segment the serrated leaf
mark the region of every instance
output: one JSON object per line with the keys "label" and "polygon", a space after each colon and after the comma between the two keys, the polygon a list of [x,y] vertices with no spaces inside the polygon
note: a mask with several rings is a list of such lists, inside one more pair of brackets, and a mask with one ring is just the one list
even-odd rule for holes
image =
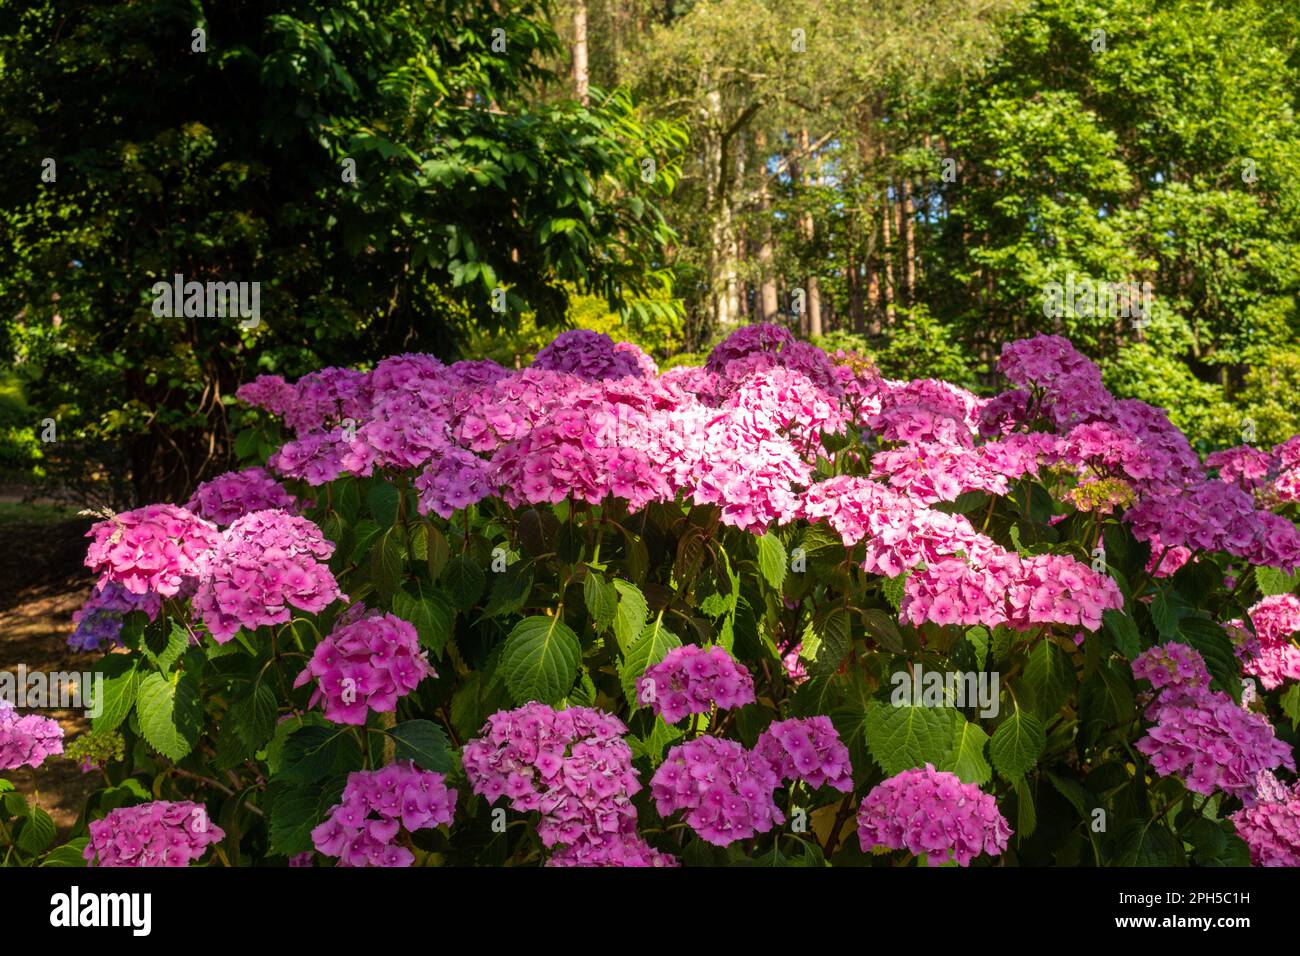
{"label": "serrated leaf", "polygon": [[1131,867],[1160,867],[1181,865],[1183,858],[1181,848],[1175,838],[1170,832],[1153,820],[1130,820],[1123,824],[1108,842],[1108,864],[1112,866]]}
{"label": "serrated leaf", "polygon": [[781,589],[787,570],[787,555],[784,546],[776,535],[769,531],[758,539],[758,562],[761,573],[770,586],[777,590]]}
{"label": "serrated leaf", "polygon": [[620,647],[625,653],[633,642],[638,638],[645,624],[648,611],[648,603],[639,588],[627,581],[615,580],[613,584],[618,594],[618,606],[613,622],[614,632]]}
{"label": "serrated leaf", "polygon": [[1025,706],[1042,719],[1047,720],[1058,712],[1074,689],[1076,678],[1072,663],[1062,650],[1049,640],[1044,639],[1039,642],[1030,653],[1024,672],[1018,683],[1021,699],[1025,701]]}
{"label": "serrated leaf", "polygon": [[538,615],[523,619],[512,630],[503,647],[498,668],[515,703],[522,704],[534,700],[553,705],[567,694],[574,682],[581,657],[581,648],[576,635],[560,618]]}
{"label": "serrated leaf", "polygon": [[984,755],[984,748],[990,737],[979,725],[966,720],[959,712],[954,711],[954,728],[952,753],[948,761],[937,769],[946,770],[956,774],[963,782],[983,785],[992,778],[992,769]]}
{"label": "serrated leaf", "polygon": [[1017,799],[1017,835],[1022,838],[1028,838],[1036,830],[1037,818],[1033,794],[1028,783],[1024,777],[1017,777],[1013,784]]}
{"label": "serrated leaf", "polygon": [[295,730],[284,743],[280,763],[279,775],[285,782],[303,784],[313,783],[329,775],[339,757],[345,731],[339,728],[309,725]]}
{"label": "serrated leaf", "polygon": [[1162,638],[1168,639],[1173,637],[1178,631],[1179,619],[1178,609],[1174,602],[1173,591],[1168,589],[1157,592],[1150,603],[1150,612],[1152,620]]}
{"label": "serrated leaf", "polygon": [[311,831],[325,819],[332,807],[340,801],[347,777],[336,777],[322,784],[299,785],[286,788],[278,793],[272,806],[268,826],[271,854],[290,856],[313,850]]}
{"label": "serrated leaf", "polygon": [[378,525],[383,528],[392,528],[395,524],[399,509],[400,493],[394,485],[382,479],[375,479],[368,489],[366,496],[367,507]]}
{"label": "serrated leaf", "polygon": [[661,620],[657,619],[643,626],[641,633],[629,648],[619,669],[619,675],[625,698],[633,707],[647,706],[637,694],[636,682],[649,667],[660,662],[673,649],[681,646],[682,642],[673,632],[662,626]]}
{"label": "serrated leaf", "polygon": [[829,675],[836,672],[852,646],[849,612],[845,608],[832,606],[819,612],[809,624],[809,630],[806,634],[802,656],[807,652],[808,672],[811,676]]}
{"label": "serrated leaf", "polygon": [[893,653],[899,654],[906,653],[907,646],[897,625],[889,615],[880,609],[869,608],[860,610],[860,616],[867,634],[873,638],[879,646]]}
{"label": "serrated leaf", "polygon": [[232,708],[236,732],[243,743],[251,750],[257,750],[269,739],[274,731],[276,718],[278,714],[278,702],[274,693],[268,684],[258,681],[251,689],[248,695],[235,703]]}
{"label": "serrated leaf", "polygon": [[1263,596],[1269,596],[1292,593],[1300,582],[1300,571],[1289,575],[1277,568],[1264,566],[1255,567],[1255,579],[1260,591]]}
{"label": "serrated leaf", "polygon": [[447,774],[453,769],[448,747],[448,737],[440,725],[428,720],[418,719],[403,722],[384,732],[396,742],[395,755],[398,760],[412,760],[422,769]]}
{"label": "serrated leaf", "polygon": [[415,627],[421,646],[426,648],[436,657],[440,656],[452,634],[455,611],[449,599],[438,589],[429,587],[422,582],[415,582],[396,593],[393,598],[393,613]]}
{"label": "serrated leaf", "polygon": [[390,529],[379,538],[371,554],[371,580],[378,592],[386,599],[392,597],[401,584],[405,567],[404,552],[398,529]]}
{"label": "serrated leaf", "polygon": [[1292,721],[1292,731],[1300,727],[1300,683],[1291,683],[1280,697],[1279,704],[1282,711]]}
{"label": "serrated leaf", "polygon": [[1110,608],[1103,611],[1102,619],[1105,628],[1112,640],[1117,651],[1131,662],[1142,653],[1143,647],[1140,633],[1134,620],[1121,610]]}
{"label": "serrated leaf", "polygon": [[1240,667],[1231,640],[1221,626],[1207,618],[1197,617],[1186,617],[1178,623],[1177,637],[1202,655],[1213,681],[1214,687],[1227,693],[1236,700],[1240,700]]}
{"label": "serrated leaf", "polygon": [[191,752],[198,739],[202,717],[197,688],[188,674],[173,675],[170,679],[154,672],[144,676],[140,683],[136,706],[141,732],[151,747],[173,761],[179,761]]}
{"label": "serrated leaf", "polygon": [[589,569],[583,583],[584,601],[597,630],[601,631],[609,627],[614,621],[618,606],[619,598],[617,590],[599,572]]}
{"label": "serrated leaf", "polygon": [[484,617],[494,617],[518,612],[525,606],[533,584],[532,560],[523,560],[509,566],[503,571],[493,575],[493,581],[488,603],[483,613]]}
{"label": "serrated leaf", "polygon": [[454,557],[449,560],[442,579],[442,585],[455,608],[460,611],[465,611],[474,606],[482,595],[486,582],[484,571],[477,562],[466,553]]}
{"label": "serrated leaf", "polygon": [[76,868],[86,867],[88,864],[84,857],[84,849],[89,843],[89,837],[79,837],[51,850],[42,860],[40,866],[45,867]]}
{"label": "serrated leaf", "polygon": [[140,676],[136,668],[137,658],[121,654],[109,654],[96,664],[95,672],[105,674],[100,694],[103,702],[96,700],[91,703],[100,709],[99,715],[92,718],[92,729],[99,734],[116,729],[129,714],[136,701]]}
{"label": "serrated leaf", "polygon": [[947,764],[953,748],[954,709],[950,708],[936,708],[906,705],[897,707],[879,700],[872,700],[866,709],[863,727],[866,743],[872,757],[889,776],[930,763],[937,767]]}
{"label": "serrated leaf", "polygon": [[1022,777],[1035,766],[1046,745],[1046,737],[1042,723],[1033,715],[1022,709],[1017,705],[1012,714],[999,724],[990,740],[989,752],[993,765],[1003,777],[1013,781]]}
{"label": "serrated leaf", "polygon": [[18,848],[28,854],[34,856],[44,852],[54,840],[56,829],[53,820],[41,807],[33,805],[20,827],[15,841]]}

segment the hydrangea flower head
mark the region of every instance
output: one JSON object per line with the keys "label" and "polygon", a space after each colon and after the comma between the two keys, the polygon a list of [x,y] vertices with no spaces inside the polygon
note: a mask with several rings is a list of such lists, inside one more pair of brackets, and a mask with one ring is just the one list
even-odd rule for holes
{"label": "hydrangea flower head", "polygon": [[721,647],[702,648],[697,645],[688,644],[673,649],[658,663],[647,668],[637,683],[637,699],[643,706],[647,705],[668,723],[675,723],[688,715],[709,712],[714,706],[729,710],[755,701],[753,680],[748,671]]}
{"label": "hydrangea flower head", "polygon": [[86,535],[92,539],[85,561],[86,566],[99,575],[100,588],[111,582],[120,584],[133,594],[142,595],[150,592],[169,597],[192,585],[199,573],[199,562],[217,543],[219,533],[216,526],[185,509],[169,504],[153,504],[119,514],[94,524]]}
{"label": "hydrangea flower head", "polygon": [[11,703],[0,697],[0,770],[9,770],[24,766],[39,767],[49,756],[63,753],[63,730],[56,720],[36,714],[28,714],[20,717]]}
{"label": "hydrangea flower head", "polygon": [[861,803],[857,817],[859,840],[864,853],[877,846],[893,849],[904,849],[916,856],[925,855],[928,866],[937,866],[953,860],[964,868],[979,854],[1000,855],[1006,848],[1012,831],[997,807],[993,797],[980,791],[976,785],[963,783],[955,774],[937,770],[928,762],[924,767],[904,771],[878,784]]}
{"label": "hydrangea flower head", "polygon": [[101,819],[89,823],[90,841],[82,853],[90,866],[109,867],[186,867],[203,856],[208,846],[219,842],[226,836],[220,827],[210,821],[205,807],[190,801],[155,801],[150,803],[115,809]]}
{"label": "hydrangea flower head", "polygon": [[446,786],[443,774],[417,768],[411,760],[394,762],[375,771],[355,771],[350,773],[339,804],[332,808],[325,821],[312,830],[313,844],[318,852],[338,859],[341,867],[408,867],[415,861],[411,850],[397,842],[403,829],[406,833],[452,824],[457,793]]}
{"label": "hydrangea flower head", "polygon": [[251,512],[269,509],[292,511],[297,508],[297,500],[284,489],[265,469],[258,467],[224,474],[200,484],[185,507],[201,517],[219,526],[228,526],[240,517]]}
{"label": "hydrangea flower head", "polygon": [[703,840],[720,847],[768,831],[786,819],[773,801],[773,793],[780,782],[769,761],[734,741],[702,736],[684,744],[672,747],[652,778],[650,785],[660,815],[664,817],[685,809],[685,820]]}
{"label": "hydrangea flower head", "polygon": [[845,793],[853,789],[850,754],[826,715],[805,718],[793,718],[771,724],[759,737],[754,748],[755,753],[768,761],[781,781],[801,780],[813,788],[828,786]]}

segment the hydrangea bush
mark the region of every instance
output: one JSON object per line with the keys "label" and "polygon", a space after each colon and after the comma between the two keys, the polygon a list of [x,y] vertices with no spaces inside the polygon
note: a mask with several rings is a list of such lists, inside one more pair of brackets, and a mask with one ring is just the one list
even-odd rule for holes
{"label": "hydrangea bush", "polygon": [[[253,423],[236,444],[246,467],[202,485],[185,505],[157,504],[105,518],[91,529],[87,563],[99,581],[70,641],[102,655],[103,709],[71,756],[104,780],[65,846],[15,792],[0,796],[0,834],[11,862],[111,865],[827,865],[1293,865],[1300,860],[1294,756],[1300,712],[1300,532],[1300,436],[1272,449],[1240,447],[1201,459],[1159,408],[1109,395],[1095,366],[1059,336],[1008,343],[997,366],[1009,387],[986,399],[939,380],[890,381],[853,353],[825,353],[771,324],[738,329],[699,366],[659,371],[638,348],[591,332],[562,333],[523,370],[407,353],[362,370],[327,368],[293,383],[265,375],[238,390]],[[58,726],[0,711],[3,768],[60,758]]]}

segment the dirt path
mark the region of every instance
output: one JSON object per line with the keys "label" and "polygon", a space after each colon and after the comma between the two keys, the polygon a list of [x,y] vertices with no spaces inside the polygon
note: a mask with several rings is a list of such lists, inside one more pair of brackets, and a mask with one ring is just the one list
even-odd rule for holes
{"label": "dirt path", "polygon": [[[20,663],[30,671],[88,671],[101,655],[73,653],[65,642],[72,629],[71,617],[90,594],[91,578],[81,565],[89,519],[49,522],[6,521],[0,524],[0,670],[15,671]],[[38,769],[24,768],[3,773],[18,789],[48,812],[62,833],[74,826],[89,793],[101,780],[96,776],[87,776],[70,760],[53,756]],[[65,732],[65,742],[87,731],[90,722],[78,711],[53,709],[37,711],[58,720]]]}

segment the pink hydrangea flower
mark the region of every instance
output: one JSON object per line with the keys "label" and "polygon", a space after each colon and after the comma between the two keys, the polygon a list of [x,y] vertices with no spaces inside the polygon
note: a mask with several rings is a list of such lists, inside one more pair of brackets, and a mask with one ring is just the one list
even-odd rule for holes
{"label": "pink hydrangea flower", "polygon": [[925,855],[928,866],[937,866],[953,860],[963,868],[983,852],[995,857],[1005,850],[1012,832],[1007,822],[998,810],[993,797],[980,791],[976,785],[964,783],[953,773],[938,771],[928,762],[924,767],[904,771],[878,784],[861,803],[857,817],[859,841],[864,852],[878,846],[894,849],[905,849],[915,856]]}
{"label": "pink hydrangea flower", "polygon": [[395,762],[375,771],[355,771],[350,773],[339,804],[332,808],[325,821],[312,830],[313,844],[318,852],[338,859],[341,867],[409,867],[415,860],[409,848],[396,842],[403,829],[407,833],[452,824],[458,792],[446,787],[444,774],[417,768],[411,760]]}
{"label": "pink hydrangea flower", "polygon": [[153,504],[119,514],[94,524],[86,535],[92,539],[85,561],[86,566],[99,575],[100,588],[111,582],[120,584],[133,594],[142,595],[148,592],[171,597],[192,586],[199,573],[199,563],[216,544],[219,533],[216,526],[183,508],[168,504]]}
{"label": "pink hydrangea flower", "polygon": [[0,770],[15,769],[22,766],[39,767],[49,756],[63,753],[63,731],[57,721],[37,714],[18,715],[16,710],[8,700],[0,697]]}
{"label": "pink hydrangea flower", "polygon": [[661,816],[665,817],[682,810],[686,811],[685,820],[703,840],[720,847],[768,831],[786,819],[771,798],[780,781],[768,761],[733,741],[702,736],[687,743],[672,747],[651,780],[651,792]]}
{"label": "pink hydrangea flower", "polygon": [[363,605],[356,605],[339,620],[332,632],[317,644],[308,666],[297,677],[294,686],[299,687],[313,679],[317,682],[309,707],[324,699],[326,718],[335,723],[363,726],[369,713],[390,713],[395,712],[398,698],[411,693],[425,677],[437,677],[420,647],[416,629],[408,622],[392,614],[366,611]]}
{"label": "pink hydrangea flower", "polygon": [[291,495],[263,468],[250,468],[242,471],[227,473],[200,484],[185,507],[201,517],[220,526],[227,526],[240,517],[254,511],[273,509],[292,511],[298,507],[297,500]]}
{"label": "pink hydrangea flower", "polygon": [[1300,867],[1300,785],[1284,786],[1270,773],[1261,772],[1255,800],[1249,805],[1230,815],[1237,833],[1249,847],[1252,865],[1265,867]]}
{"label": "pink hydrangea flower", "polygon": [[205,557],[200,584],[193,601],[194,610],[220,644],[230,640],[241,627],[255,628],[260,626],[286,623],[291,617],[291,606],[316,614],[337,599],[345,598],[325,561],[334,552],[334,544],[325,539],[318,527],[305,518],[269,509],[240,517],[222,534],[215,548]]}
{"label": "pink hydrangea flower", "polygon": [[[1272,690],[1291,680],[1300,680],[1300,649],[1293,640],[1300,631],[1300,598],[1288,593],[1264,597],[1248,611],[1257,638],[1246,655],[1243,668],[1245,673],[1258,677],[1265,689]],[[1233,621],[1228,626],[1241,630],[1241,622]]]}
{"label": "pink hydrangea flower", "polygon": [[801,780],[813,788],[828,786],[845,793],[853,789],[849,754],[828,716],[821,715],[808,718],[793,718],[771,724],[759,737],[754,748],[755,753],[768,761],[781,781]]}
{"label": "pink hydrangea flower", "polygon": [[662,661],[649,667],[637,681],[637,700],[643,706],[648,706],[668,723],[675,723],[690,714],[707,713],[715,706],[720,709],[729,709],[753,703],[755,699],[753,681],[748,671],[721,647],[715,646],[707,649],[688,644],[670,650]]}
{"label": "pink hydrangea flower", "polygon": [[102,818],[89,823],[90,840],[83,853],[89,865],[105,867],[186,867],[203,856],[209,846],[220,842],[225,836],[224,831],[209,819],[205,806],[189,801],[155,801],[140,805],[115,809]]}

